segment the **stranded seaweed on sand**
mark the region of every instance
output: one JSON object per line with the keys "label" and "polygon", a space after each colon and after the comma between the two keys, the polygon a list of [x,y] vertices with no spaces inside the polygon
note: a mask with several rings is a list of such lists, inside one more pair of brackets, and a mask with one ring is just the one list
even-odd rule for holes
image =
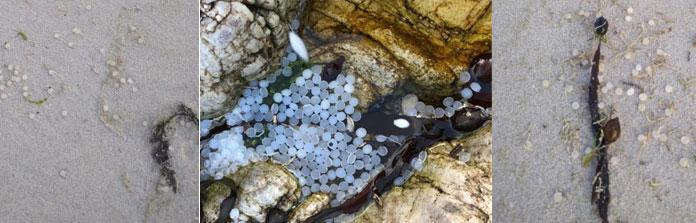
{"label": "stranded seaweed on sand", "polygon": [[601,44],[608,29],[608,22],[604,17],[600,17],[594,23],[595,36],[599,39],[596,51],[593,58],[592,63],[588,102],[592,124],[591,125],[592,132],[595,137],[593,144],[595,145],[593,151],[590,155],[584,158],[584,162],[588,163],[592,155],[597,156],[597,164],[593,180],[592,195],[592,200],[597,206],[599,215],[604,222],[608,222],[608,208],[610,200],[609,183],[609,174],[607,153],[608,145],[617,140],[620,135],[620,126],[618,118],[612,118],[606,121],[609,117],[602,118],[599,112],[598,101],[598,88],[599,84],[598,77],[601,54]]}
{"label": "stranded seaweed on sand", "polygon": [[178,118],[181,118],[186,121],[194,123],[198,126],[198,117],[192,109],[182,104],[179,104],[176,109],[175,113],[162,120],[156,124],[153,130],[153,134],[150,138],[150,142],[153,143],[154,147],[151,154],[153,158],[160,166],[160,174],[164,178],[166,186],[171,186],[175,194],[177,191],[177,182],[175,176],[175,172],[172,168],[169,151],[170,144],[168,140],[168,126]]}

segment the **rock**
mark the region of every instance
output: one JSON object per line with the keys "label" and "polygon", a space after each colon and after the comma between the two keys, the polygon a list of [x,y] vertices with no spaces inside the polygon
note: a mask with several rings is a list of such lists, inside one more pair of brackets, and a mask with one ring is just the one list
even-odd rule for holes
{"label": "rock", "polygon": [[205,190],[201,192],[201,202],[202,200],[201,210],[203,214],[202,218],[203,222],[216,222],[220,214],[221,207],[223,200],[230,196],[232,188],[220,181],[216,181],[209,185]]}
{"label": "rock", "polygon": [[[374,202],[369,205],[366,210],[353,219],[354,222],[491,222],[492,216],[491,151],[491,132],[490,123],[468,137],[450,142],[444,142],[436,145],[431,148],[423,171],[417,172],[407,181],[403,187],[396,187],[382,197],[382,207],[377,206]],[[459,142],[466,145],[464,149],[472,154],[472,160],[470,165],[452,158],[449,154]]]}
{"label": "rock", "polygon": [[[356,74],[362,76],[367,83],[383,83],[388,86],[399,80],[411,79],[418,89],[434,96],[452,95],[454,90],[452,85],[457,79],[458,73],[467,68],[471,60],[476,56],[491,51],[491,2],[487,0],[437,0],[433,1],[319,0],[311,2],[306,22],[308,29],[304,33],[305,38],[312,43],[313,59],[315,54],[323,54],[329,52],[342,54],[347,57],[348,64],[358,70]],[[387,90],[376,84],[370,88],[382,94]],[[365,98],[370,99],[376,96],[366,94]],[[382,77],[384,82],[372,82]],[[355,89],[362,89],[359,85]]]}
{"label": "rock", "polygon": [[276,69],[287,45],[287,34],[289,24],[297,12],[300,0],[276,0],[252,1],[233,1],[203,0],[201,4],[201,19],[200,23],[201,35],[199,44],[200,54],[200,66],[199,70],[201,90],[200,94],[202,119],[210,119],[220,116],[231,110],[241,92],[248,81],[263,78],[270,72]]}
{"label": "rock", "polygon": [[288,222],[292,223],[296,223],[303,222],[311,216],[328,207],[330,201],[330,197],[327,193],[317,192],[319,193],[314,193],[307,197],[303,202],[298,205],[292,211],[289,216],[289,220]]}
{"label": "rock", "polygon": [[234,183],[238,196],[237,201],[234,207],[240,210],[240,218],[248,217],[259,222],[265,222],[267,211],[272,208],[276,208],[287,212],[298,200],[301,196],[301,191],[296,178],[286,169],[282,166],[277,164],[266,162],[257,162],[241,168],[236,172],[226,177]]}

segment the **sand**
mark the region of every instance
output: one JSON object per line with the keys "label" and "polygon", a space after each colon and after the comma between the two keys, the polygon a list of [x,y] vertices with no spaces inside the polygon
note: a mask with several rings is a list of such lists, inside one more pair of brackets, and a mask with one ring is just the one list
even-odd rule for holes
{"label": "sand", "polygon": [[[592,42],[592,24],[598,12],[609,20],[610,26],[607,43],[603,45],[604,67],[603,87],[611,83],[614,87],[599,95],[607,111],[613,106],[615,116],[620,117],[622,132],[620,139],[609,148],[612,199],[609,212],[610,222],[696,222],[696,143],[694,131],[696,102],[694,98],[695,89],[696,51],[692,46],[696,32],[696,2],[683,0],[679,1],[602,1],[601,5],[596,1],[494,1],[494,43],[493,52],[495,60],[494,123],[493,165],[494,169],[494,222],[600,222],[595,206],[590,201],[591,179],[594,173],[594,161],[589,168],[583,167],[581,160],[586,148],[591,146],[590,120],[587,102],[587,88],[589,77],[589,64],[582,65],[583,51],[589,59],[596,48],[596,42]],[[646,67],[659,58],[658,48],[668,54],[663,66],[652,65],[653,75],[646,75]],[[636,78],[632,73],[638,63],[642,65],[642,70]],[[634,83],[634,95],[626,95],[630,85]],[[648,97],[646,101],[641,101],[638,96],[645,91]],[[691,167],[685,168],[680,165],[682,159],[687,160]],[[680,84],[680,80],[690,80],[689,88]],[[638,138],[643,133],[649,140],[641,143]],[[670,117],[664,112],[669,106],[673,109]],[[667,84],[673,87],[673,93],[666,93]],[[681,142],[684,136],[691,139],[686,145]],[[626,59],[624,53],[628,48],[632,54]],[[644,104],[645,110],[639,112],[639,104]],[[578,102],[578,110],[573,109],[573,102]],[[573,56],[573,49],[577,49],[578,56]],[[690,62],[687,57],[690,51],[692,55]],[[634,14],[627,13],[630,6]],[[641,26],[646,28],[641,34]],[[543,86],[546,79],[548,87]]]}
{"label": "sand", "polygon": [[[198,142],[196,124],[174,125],[171,152],[179,188],[178,193],[158,192],[159,169],[149,154],[153,146],[148,142],[153,124],[171,114],[179,101],[197,110],[198,104],[197,51],[198,8],[196,1],[88,1],[84,0],[54,1],[23,0],[21,1],[0,1],[0,65],[5,82],[15,76],[8,66],[19,67],[17,78],[27,78],[0,91],[6,98],[0,101],[0,222],[198,222]],[[110,76],[113,71],[118,71],[117,77]]]}

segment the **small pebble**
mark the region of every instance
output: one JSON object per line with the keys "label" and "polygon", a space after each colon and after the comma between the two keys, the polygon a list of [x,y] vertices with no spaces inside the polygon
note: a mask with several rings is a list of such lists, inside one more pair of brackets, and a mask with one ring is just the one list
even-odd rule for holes
{"label": "small pebble", "polygon": [[142,124],[142,125],[146,127],[150,124],[146,121],[143,121]]}
{"label": "small pebble", "polygon": [[109,106],[108,105],[105,105],[102,107],[103,111],[107,112],[105,111],[109,111]]}
{"label": "small pebble", "polygon": [[30,119],[34,119],[36,116],[36,114],[34,113],[30,113],[29,116]]}
{"label": "small pebble", "polygon": [[72,32],[75,34],[82,34],[82,33],[81,29],[80,29],[76,27],[72,29]]}
{"label": "small pebble", "polygon": [[635,70],[640,71],[642,71],[642,65],[638,64],[635,66]]}
{"label": "small pebble", "polygon": [[632,59],[633,58],[633,54],[629,52],[628,52],[624,54],[624,58],[627,59]]}
{"label": "small pebble", "polygon": [[569,85],[565,87],[565,92],[568,93],[572,92],[573,90],[573,86]]}
{"label": "small pebble", "polygon": [[68,111],[65,111],[65,110],[61,112],[61,115],[65,117],[66,116],[68,115]]}
{"label": "small pebble", "polygon": [[626,91],[626,93],[629,97],[630,96],[634,95],[635,91],[636,90],[632,87],[630,88]]}
{"label": "small pebble", "polygon": [[620,96],[624,94],[624,92],[622,88],[616,88],[615,90],[615,94],[618,96]]}
{"label": "small pebble", "polygon": [[627,22],[631,22],[632,21],[632,17],[630,16],[625,16],[625,21]]}
{"label": "small pebble", "polygon": [[598,104],[598,108],[603,109],[605,106],[604,102],[599,102]]}
{"label": "small pebble", "polygon": [[666,108],[664,112],[667,117],[668,115],[668,117],[672,116],[673,112],[674,111],[670,108]]}
{"label": "small pebble", "polygon": [[643,93],[639,94],[639,99],[642,101],[646,101],[648,99],[648,95],[646,93]]}
{"label": "small pebble", "polygon": [[685,145],[688,145],[690,142],[690,137],[688,136],[682,136],[680,139],[681,143]]}
{"label": "small pebble", "polygon": [[638,106],[638,110],[642,112],[646,110],[646,105],[644,104],[639,104]]}
{"label": "small pebble", "polygon": [[577,49],[573,49],[572,52],[572,56],[575,57],[579,56],[580,55],[580,51]]}
{"label": "small pebble", "polygon": [[5,42],[4,44],[4,48],[6,49],[10,49],[11,46],[9,42]]}
{"label": "small pebble", "polygon": [[67,171],[65,170],[61,170],[60,169],[59,174],[62,178],[66,178],[67,176]]}
{"label": "small pebble", "polygon": [[576,110],[580,108],[580,106],[578,102],[573,102],[571,106],[572,106],[572,109]]}
{"label": "small pebble", "polygon": [[56,75],[56,71],[52,70],[48,70],[48,74],[51,75]]}
{"label": "small pebble", "polygon": [[634,9],[632,7],[628,7],[630,8],[627,8],[626,12],[629,14],[633,14],[634,13]]}
{"label": "small pebble", "polygon": [[643,134],[639,134],[638,138],[639,142],[645,142],[647,140],[647,136]]}
{"label": "small pebble", "polygon": [[564,199],[563,194],[560,192],[556,192],[554,195],[554,201],[557,203],[562,202]]}
{"label": "small pebble", "polygon": [[548,88],[550,86],[550,82],[548,80],[544,80],[542,81],[542,85],[544,88]]}
{"label": "small pebble", "polygon": [[652,19],[651,18],[648,22],[649,25],[651,26],[655,26],[655,21]]}
{"label": "small pebble", "polygon": [[665,90],[666,93],[672,93],[674,90],[673,86],[669,85],[666,85]]}
{"label": "small pebble", "polygon": [[645,37],[644,39],[643,37],[642,44],[644,45],[648,45],[650,43],[649,38]]}
{"label": "small pebble", "polygon": [[689,159],[687,158],[681,158],[679,161],[679,165],[683,168],[689,168],[690,164],[689,163]]}
{"label": "small pebble", "polygon": [[112,116],[114,120],[120,120],[120,116],[116,114],[115,114]]}

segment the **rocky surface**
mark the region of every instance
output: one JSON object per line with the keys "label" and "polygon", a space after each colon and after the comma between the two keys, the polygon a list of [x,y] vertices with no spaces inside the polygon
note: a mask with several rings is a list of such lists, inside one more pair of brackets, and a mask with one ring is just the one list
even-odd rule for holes
{"label": "rocky surface", "polygon": [[200,40],[199,44],[200,54],[200,94],[202,118],[207,119],[218,117],[232,108],[241,92],[249,81],[261,78],[277,67],[288,41],[287,33],[290,22],[296,13],[299,6],[299,0],[229,1],[201,0]]}
{"label": "rocky surface", "polygon": [[[492,194],[491,151],[492,143],[491,125],[487,124],[486,126],[467,137],[450,142],[439,143],[429,149],[430,153],[425,164],[423,171],[415,173],[406,183],[403,187],[396,187],[381,198],[382,207],[374,202],[368,206],[366,210],[354,218],[353,222],[491,222],[492,216]],[[459,143],[463,151],[471,154],[471,161],[465,162],[451,158],[450,153]]]}
{"label": "rocky surface", "polygon": [[[411,80],[418,90],[427,91],[428,95],[443,96],[453,94],[452,84],[456,79],[458,73],[467,68],[473,57],[491,50],[491,16],[490,1],[462,1],[448,0],[426,1],[370,1],[348,0],[321,0],[312,2],[308,11],[304,36],[312,49],[312,57],[319,56],[316,60],[323,61],[322,55],[329,52],[346,56],[347,64],[367,83],[377,83],[371,86],[363,86],[378,94],[387,93],[396,81]],[[377,95],[366,95],[367,100]],[[357,85],[356,89],[364,89]]]}
{"label": "rocky surface", "polygon": [[215,222],[218,218],[221,210],[222,202],[231,195],[232,188],[226,184],[221,181],[218,181],[213,183],[206,188],[202,191],[201,196],[201,201],[203,202],[201,207],[202,217],[203,222]]}
{"label": "rocky surface", "polygon": [[326,193],[319,192],[317,193],[313,193],[293,209],[289,216],[289,222],[294,223],[303,222],[310,217],[323,209],[328,207],[331,197]]}
{"label": "rocky surface", "polygon": [[284,211],[289,211],[295,204],[301,196],[301,192],[296,178],[282,166],[268,162],[257,162],[242,168],[225,179],[231,180],[236,189],[235,190],[238,195],[234,208],[239,209],[242,220],[247,217],[259,222],[265,222],[267,209],[274,207]]}

